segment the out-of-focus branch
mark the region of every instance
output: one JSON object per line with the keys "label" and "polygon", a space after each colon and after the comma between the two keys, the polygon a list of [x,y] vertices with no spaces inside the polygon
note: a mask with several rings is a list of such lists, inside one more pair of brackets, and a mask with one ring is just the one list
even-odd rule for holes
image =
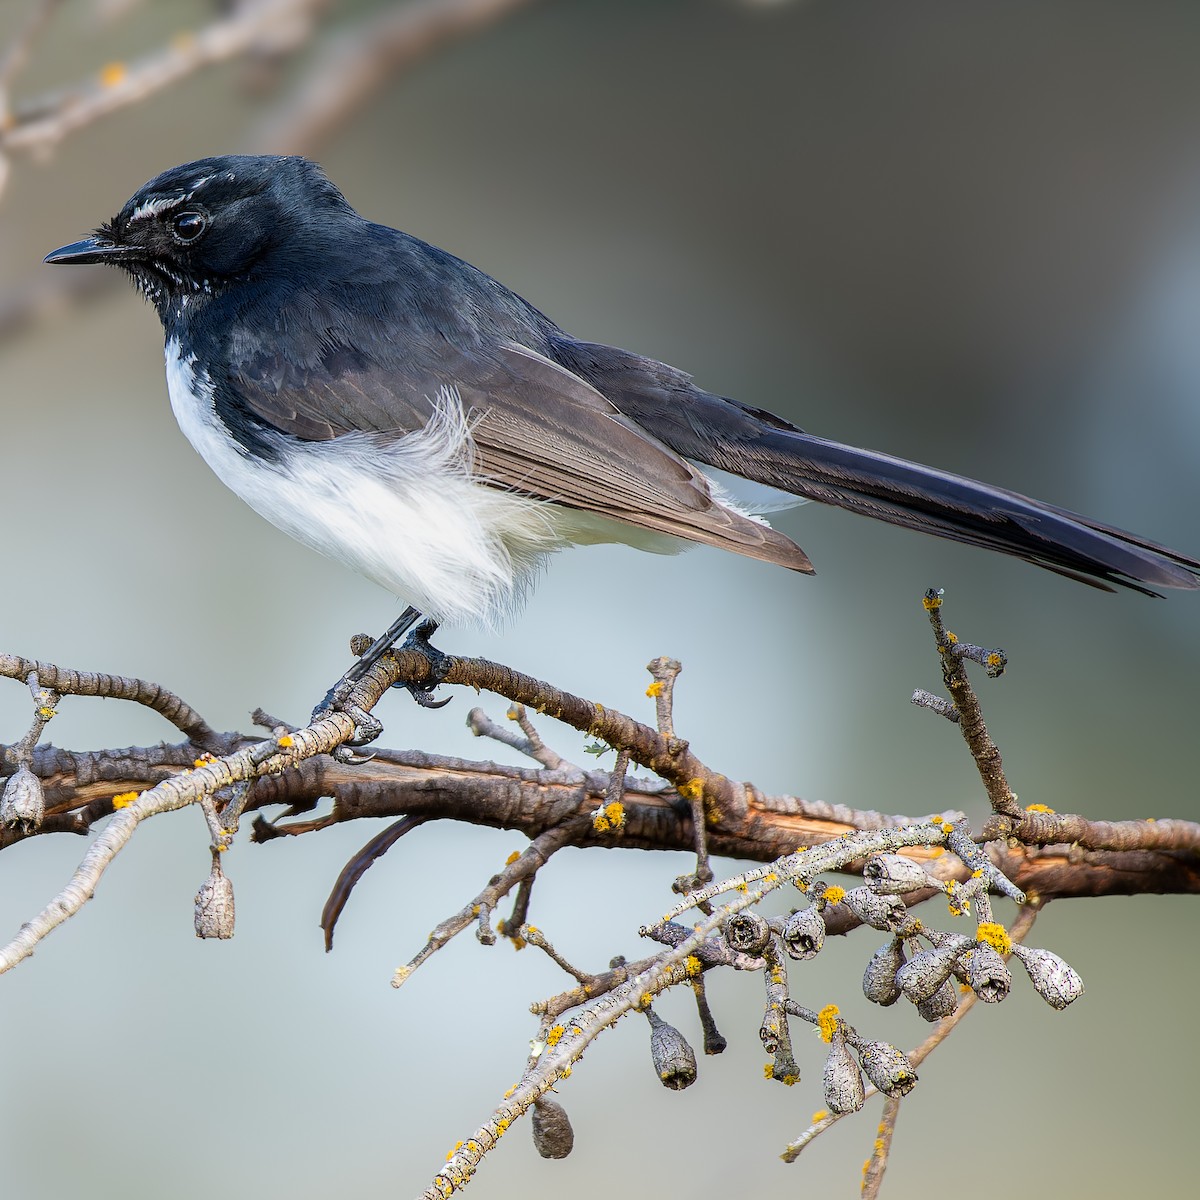
{"label": "out-of-focus branch", "polygon": [[311,155],[338,128],[359,110],[396,74],[460,38],[478,31],[531,4],[534,0],[416,0],[370,16],[324,40],[300,83],[258,126],[250,140],[252,148],[273,152]]}
{"label": "out-of-focus branch", "polygon": [[66,137],[122,109],[146,101],[202,69],[247,54],[265,41],[274,49],[298,47],[310,38],[317,18],[330,0],[247,0],[219,19],[195,32],[180,32],[166,45],[128,64],[112,64],[91,80],[38,96],[14,106],[9,124],[0,131],[0,149],[9,152],[46,152]]}
{"label": "out-of-focus branch", "polygon": [[[277,59],[293,55],[314,40],[320,14],[331,0],[244,0],[223,17],[197,32],[182,32],[163,47],[130,64],[109,64],[90,79],[11,105],[5,87],[20,71],[59,0],[42,0],[0,64],[0,195],[4,188],[10,154],[47,152],[71,135],[123,109],[150,100],[202,69],[268,50]],[[313,154],[330,135],[372,99],[391,78],[417,62],[531,4],[533,0],[414,0],[384,8],[317,42],[316,53],[292,91],[261,120],[247,139],[247,148],[260,152]],[[0,297],[0,339],[60,313],[76,303],[110,293],[124,283],[117,272],[59,272]]]}
{"label": "out-of-focus branch", "polygon": [[12,82],[27,63],[37,39],[52,17],[62,0],[37,0],[24,25],[0,57],[0,129],[7,128],[13,119],[11,111],[10,96]]}

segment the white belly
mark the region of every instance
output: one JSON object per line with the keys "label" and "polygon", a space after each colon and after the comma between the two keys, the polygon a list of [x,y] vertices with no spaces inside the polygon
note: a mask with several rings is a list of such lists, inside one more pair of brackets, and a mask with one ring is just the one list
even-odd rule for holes
{"label": "white belly", "polygon": [[440,395],[437,415],[424,430],[387,442],[367,434],[350,434],[326,442],[306,442],[275,434],[281,455],[274,463],[253,459],[229,434],[214,412],[211,384],[172,340],[166,347],[166,373],[172,409],[185,436],[221,480],[261,516],[306,545],[341,562],[437,620],[494,625],[519,602],[546,555],[571,540],[558,507],[475,484],[471,479],[469,430],[456,394]]}

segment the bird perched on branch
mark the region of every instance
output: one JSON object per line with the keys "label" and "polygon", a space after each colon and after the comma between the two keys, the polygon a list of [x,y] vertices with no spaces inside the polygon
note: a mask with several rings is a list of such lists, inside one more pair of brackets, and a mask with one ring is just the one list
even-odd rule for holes
{"label": "bird perched on branch", "polygon": [[520,599],[547,554],[572,544],[617,540],[659,551],[702,542],[807,574],[814,569],[801,548],[737,502],[715,476],[722,472],[780,492],[1010,555],[1103,589],[1197,588],[1200,561],[1086,517],[962,476],[813,436],[772,413],[705,391],[674,366],[569,334],[502,284],[443,250],[360,216],[316,165],[299,157],[223,156],[180,165],[147,182],[94,236],[51,252],[48,263],[107,263],[124,269],[154,305],[165,329],[168,386],[173,410],[186,436],[222,480],[258,512],[289,534],[384,586],[432,620],[493,622]]}

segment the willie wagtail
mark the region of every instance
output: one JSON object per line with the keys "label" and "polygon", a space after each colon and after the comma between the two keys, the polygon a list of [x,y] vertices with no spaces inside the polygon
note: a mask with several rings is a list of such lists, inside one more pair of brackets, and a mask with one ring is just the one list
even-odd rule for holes
{"label": "willie wagtail", "polygon": [[384,586],[432,619],[492,622],[517,602],[547,554],[571,544],[617,540],[660,551],[702,542],[809,574],[813,566],[800,548],[736,501],[717,477],[724,473],[778,490],[793,504],[805,498],[1010,555],[1104,589],[1197,588],[1200,561],[1054,506],[954,474],[809,435],[779,416],[705,391],[678,369],[624,350],[575,338],[497,281],[449,253],[358,215],[316,165],[299,157],[229,156],[203,159],[168,170],[143,186],[94,236],[51,252],[48,263],[108,263],[124,269],[154,305],[165,329],[169,398],[183,432],[219,477],[254,509],[292,536]]}

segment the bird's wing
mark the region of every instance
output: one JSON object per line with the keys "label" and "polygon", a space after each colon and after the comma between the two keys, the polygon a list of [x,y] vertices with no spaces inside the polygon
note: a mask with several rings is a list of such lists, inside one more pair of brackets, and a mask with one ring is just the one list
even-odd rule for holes
{"label": "bird's wing", "polygon": [[620,413],[597,390],[570,371],[533,350],[511,343],[477,351],[440,346],[435,367],[395,357],[382,366],[350,351],[328,351],[317,364],[301,369],[263,356],[232,371],[232,387],[258,422],[301,440],[330,440],[355,431],[396,438],[424,427],[447,392],[458,396],[469,423],[475,474],[481,483],[620,521],[633,526],[722,548],[811,574],[812,566],[804,552],[783,534],[724,505],[712,495],[706,479],[686,461]]}
{"label": "bird's wing", "polygon": [[682,456],[789,493],[941,537],[1017,556],[1044,568],[1110,591],[1113,583],[1155,595],[1157,587],[1194,589],[1200,585],[1200,560],[1114,527],[1002,488],[875,451],[848,446],[811,435],[770,413],[703,391],[678,369],[614,347],[576,341],[564,336],[552,340],[551,353],[608,397],[627,417]]}

